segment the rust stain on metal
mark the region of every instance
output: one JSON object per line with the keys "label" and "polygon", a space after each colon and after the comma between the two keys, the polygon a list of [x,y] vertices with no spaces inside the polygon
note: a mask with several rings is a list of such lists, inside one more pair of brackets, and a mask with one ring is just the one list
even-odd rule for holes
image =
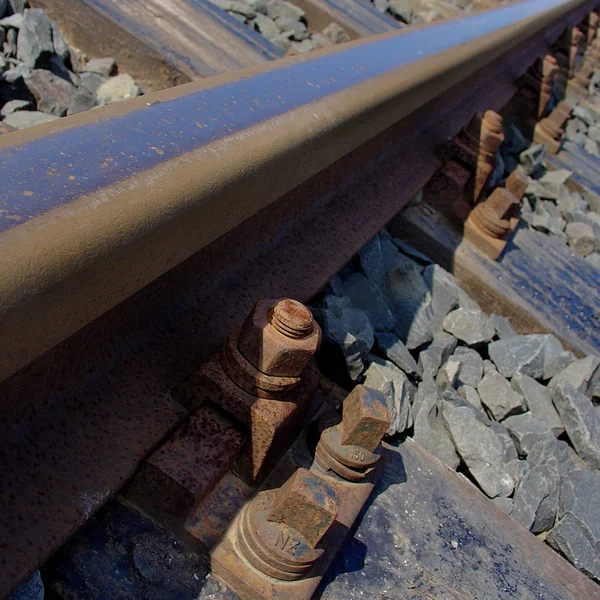
{"label": "rust stain on metal", "polygon": [[580,50],[583,49],[582,63],[579,69],[568,82],[566,92],[567,96],[572,97],[586,98],[588,94],[588,87],[593,74],[598,67],[598,61],[599,57],[598,50],[599,46],[596,37],[600,20],[600,16],[595,12],[591,12],[584,18],[579,27],[583,35],[583,39],[580,43]]}
{"label": "rust stain on metal", "polygon": [[335,475],[352,482],[365,480],[374,470],[380,456],[377,450],[382,438],[390,423],[390,415],[383,396],[379,391],[358,385],[342,402],[342,417],[335,411],[325,412],[313,428],[309,436],[309,447],[314,449],[315,464],[326,473]]}
{"label": "rust stain on metal", "polygon": [[320,543],[335,520],[339,512],[340,499],[335,487],[319,476],[301,467],[279,489],[261,492],[245,507],[236,523],[235,534],[239,550],[239,558],[251,565],[261,573],[280,581],[292,581],[300,579],[310,571],[325,549]]}
{"label": "rust stain on metal", "polygon": [[390,424],[390,414],[382,394],[375,390],[358,385],[346,398],[343,403],[342,428],[342,445],[357,445],[371,452],[375,451]]}
{"label": "rust stain on metal", "polygon": [[570,104],[563,100],[554,108],[548,116],[544,118],[535,126],[533,140],[537,143],[545,143],[548,153],[557,154],[561,147],[561,144],[565,134],[564,126],[571,115],[573,108]]}
{"label": "rust stain on metal", "polygon": [[584,34],[578,27],[571,27],[566,29],[555,46],[555,56],[559,67],[559,71],[555,79],[558,96],[564,98],[567,92],[568,82],[574,75],[581,44],[584,39]]}
{"label": "rust stain on metal", "polygon": [[[295,442],[262,486],[263,491],[243,507],[211,554],[212,571],[245,600],[309,600],[314,592],[371,492],[379,471],[371,467],[359,483],[343,479],[332,469],[322,468],[317,461],[313,441],[315,427],[309,426],[304,435]],[[389,425],[389,414],[383,398],[378,392],[360,386],[344,401],[348,403],[345,434],[355,441],[360,440],[369,447],[378,446],[381,437]],[[340,439],[342,426],[339,416],[325,411],[318,423],[316,433],[338,428]],[[370,457],[370,451],[357,445],[338,445],[343,451],[361,452]],[[381,457],[375,454],[373,464]]]}
{"label": "rust stain on metal", "polygon": [[257,303],[241,329],[238,345],[240,353],[259,371],[270,376],[285,377],[299,377],[320,345],[321,331],[308,309],[299,302],[289,299],[283,299],[278,301],[262,300]]}
{"label": "rust stain on metal", "polygon": [[166,527],[180,528],[189,514],[214,487],[219,480],[230,470],[245,440],[245,435],[235,423],[209,406],[201,406],[190,418],[186,424],[181,427],[156,451],[146,461],[133,479],[123,491],[123,495]]}
{"label": "rust stain on metal", "polygon": [[[21,175],[61,146],[60,171],[65,173],[70,163],[78,176],[108,147],[122,146],[124,154],[107,169],[99,169],[88,180],[64,181],[41,173],[36,184],[43,202],[37,203],[14,237],[5,233],[15,251],[5,257],[3,273],[12,287],[0,303],[6,351],[0,359],[0,373],[9,376],[190,256],[352,150],[454,87],[518,46],[530,44],[538,31],[553,36],[558,22],[580,17],[585,3],[573,0],[549,8],[540,0],[531,0],[450,23],[416,30],[409,35],[386,34],[374,40],[362,40],[315,55],[256,68],[114,106],[4,136],[0,145],[10,187],[7,197],[19,197]],[[194,124],[208,111],[211,115],[201,130]],[[162,157],[147,148],[147,141],[164,150]],[[283,96],[285,103],[265,101],[275,93]],[[262,109],[251,112],[255,98],[262,99]],[[77,213],[78,228],[64,227]],[[64,259],[75,254],[80,258],[76,263]],[[225,150],[233,160],[222,160]],[[505,19],[502,27],[498,25],[499,14]],[[272,176],[285,171],[286,177]]]}
{"label": "rust stain on metal", "polygon": [[[327,119],[322,130],[332,134],[326,147],[308,146],[317,134],[313,131],[292,146],[275,143],[263,126],[255,128],[261,145],[241,144],[234,153],[239,157],[258,156],[263,171],[246,162],[228,162],[200,153],[168,157],[170,182],[160,180],[160,168],[98,195],[89,187],[87,202],[73,202],[14,234],[25,242],[14,252],[35,270],[29,278],[9,260],[0,274],[9,282],[28,282],[18,290],[34,294],[2,319],[7,351],[1,362],[4,376],[40,358],[2,384],[3,406],[2,430],[3,486],[14,498],[6,505],[0,524],[2,540],[22,539],[23,544],[3,544],[0,588],[8,593],[132,475],[137,465],[176,424],[183,414],[169,399],[170,391],[217,348],[258,298],[284,294],[308,300],[426,181],[436,167],[431,151],[451,137],[474,112],[507,101],[511,82],[544,47],[535,34],[543,30],[549,40],[586,8],[582,2],[570,2],[524,20],[519,4],[507,9],[517,27],[505,27],[480,39],[460,45],[457,51],[464,60],[468,49],[474,59],[455,71],[448,70],[457,54],[449,52],[403,70],[403,82],[416,72],[441,79],[439,86],[411,88],[401,97],[415,103],[389,102],[366,118],[358,103],[349,107],[359,118],[347,118],[333,134]],[[27,154],[30,142],[41,143],[43,152],[28,157],[34,160],[81,133],[86,147],[93,147],[87,126],[100,123],[112,136],[139,122],[142,111],[165,108],[168,101],[269,73],[294,71],[296,64],[313,64],[309,81],[316,82],[323,96],[333,92],[319,78],[320,63],[312,57],[221,77],[93,111],[0,138],[6,157],[20,147]],[[164,224],[155,208],[157,199],[169,198],[169,213],[182,217],[166,226],[124,239],[133,222]],[[222,180],[209,177],[226,163],[237,178],[227,193],[206,197],[204,183],[222,192]],[[81,274],[50,271],[51,261],[71,256],[75,247],[80,260]],[[314,103],[285,120],[306,123],[316,114]],[[375,88],[370,81],[354,88],[357,98],[372,99]],[[192,197],[206,208],[206,212],[180,210]],[[204,234],[197,225],[211,221],[224,227]],[[320,110],[340,109],[339,95],[332,97]],[[352,64],[351,71],[369,73],[367,61]],[[50,275],[33,291],[34,272]],[[73,194],[55,193],[46,199],[71,201]],[[394,91],[380,79],[376,94]],[[187,128],[169,125],[165,131],[170,135]],[[268,157],[256,152],[265,146],[274,150]],[[96,203],[114,192],[106,207]],[[387,126],[391,129],[357,148]],[[228,219],[232,205],[242,211]],[[69,225],[77,214],[78,233]],[[41,178],[37,185],[44,190],[49,180]],[[351,45],[354,52],[372,42]],[[489,24],[497,19],[496,14],[483,18]],[[269,190],[265,198],[265,176],[268,172]],[[218,204],[228,213],[214,215]],[[279,177],[281,170],[299,177]],[[232,202],[245,198],[244,208]],[[182,199],[176,210],[170,200]],[[158,123],[157,112],[146,115]],[[287,98],[287,108],[299,105]],[[235,134],[249,142],[253,136]],[[491,51],[498,59],[488,64]]]}
{"label": "rust stain on metal", "polygon": [[474,205],[481,199],[489,179],[495,167],[494,155],[504,138],[502,130],[503,118],[498,114],[488,109],[483,115],[478,113],[473,117],[467,127],[462,128],[459,133],[446,146],[439,155],[443,165],[433,176],[424,189],[424,201],[434,206],[454,223],[461,226],[467,218]]}
{"label": "rust stain on metal", "polygon": [[305,538],[311,548],[315,548],[337,516],[339,499],[334,488],[318,476],[304,469],[299,469],[274,495],[265,516],[266,521],[283,525],[292,529]]}
{"label": "rust stain on metal", "polygon": [[535,62],[517,82],[517,90],[511,99],[501,111],[503,117],[517,126],[526,138],[533,139],[538,122],[545,115],[547,106],[551,97],[553,82],[559,71],[559,64],[554,56],[547,54],[542,58],[538,58]]}
{"label": "rust stain on metal", "polygon": [[230,379],[239,387],[250,395],[270,399],[278,399],[283,397],[300,383],[300,377],[292,376],[270,375],[256,368],[241,352],[239,346],[241,330],[237,329],[227,338],[220,352],[220,362],[222,368]]}
{"label": "rust stain on metal", "polygon": [[318,371],[309,363],[320,343],[321,331],[307,308],[294,299],[262,300],[257,302],[241,328],[234,330],[225,342],[218,356],[214,356],[174,391],[175,397],[192,411],[207,399],[221,406],[224,410],[249,428],[249,438],[236,464],[236,472],[249,484],[257,482],[291,442],[300,427],[310,400],[319,383]]}
{"label": "rust stain on metal", "polygon": [[500,256],[506,245],[509,238],[515,230],[519,222],[520,201],[508,189],[497,187],[491,195],[476,206],[465,223],[464,230],[464,238],[472,243],[485,254],[494,260]]}
{"label": "rust stain on metal", "polygon": [[254,488],[246,484],[232,473],[228,473],[218,482],[212,491],[189,517],[186,522],[182,534],[188,544],[200,553],[204,554],[212,549],[214,545],[220,541],[222,535],[246,501],[250,499],[255,492]]}
{"label": "rust stain on metal", "polygon": [[505,187],[515,198],[519,203],[521,202],[529,183],[529,177],[517,169],[506,178]]}

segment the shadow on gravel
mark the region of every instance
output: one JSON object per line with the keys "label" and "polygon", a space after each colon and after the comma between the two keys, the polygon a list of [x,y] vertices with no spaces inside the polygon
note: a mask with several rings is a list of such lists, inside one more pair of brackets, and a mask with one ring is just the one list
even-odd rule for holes
{"label": "shadow on gravel", "polygon": [[42,578],[46,591],[45,600],[131,600],[135,599],[154,600],[195,600],[206,585],[206,576],[209,571],[207,564],[185,550],[182,544],[162,529],[142,517],[135,511],[117,501],[111,501],[94,516],[57,553],[42,569]]}

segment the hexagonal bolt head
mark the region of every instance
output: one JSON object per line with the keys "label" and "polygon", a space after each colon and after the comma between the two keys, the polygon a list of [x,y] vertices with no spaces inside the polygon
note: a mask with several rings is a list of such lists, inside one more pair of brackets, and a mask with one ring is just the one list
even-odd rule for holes
{"label": "hexagonal bolt head", "polygon": [[281,523],[293,529],[306,539],[310,547],[315,548],[335,520],[339,511],[340,500],[334,487],[314,473],[303,468],[299,468],[277,492],[272,502],[267,515],[267,520],[272,522]]}
{"label": "hexagonal bolt head", "polygon": [[359,446],[373,453],[389,427],[391,419],[383,393],[361,385],[357,385],[354,389],[344,400],[342,406],[343,413],[342,420],[342,444]]}
{"label": "hexagonal bolt head", "polygon": [[270,300],[264,299],[257,303],[241,328],[238,345],[239,352],[257,369],[268,375],[287,377],[299,377],[318,348],[321,340],[321,331],[308,309],[299,302],[290,299]]}

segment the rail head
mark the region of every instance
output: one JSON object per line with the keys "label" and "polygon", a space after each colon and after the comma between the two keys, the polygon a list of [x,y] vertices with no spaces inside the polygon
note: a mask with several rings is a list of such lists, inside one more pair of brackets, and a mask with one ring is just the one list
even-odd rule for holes
{"label": "rail head", "polygon": [[0,211],[0,346],[1,381],[320,171],[528,39],[556,35],[557,28],[578,22],[594,5],[583,0],[528,0],[458,20],[381,35],[302,57],[283,60],[163,91],[2,137],[0,141],[1,188]]}

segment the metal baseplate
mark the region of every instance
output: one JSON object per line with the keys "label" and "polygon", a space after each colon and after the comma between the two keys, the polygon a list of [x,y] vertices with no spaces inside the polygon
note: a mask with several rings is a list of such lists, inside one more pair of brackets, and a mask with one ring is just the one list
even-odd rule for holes
{"label": "metal baseplate", "polygon": [[124,492],[127,498],[153,519],[179,536],[187,547],[204,556],[210,551],[213,572],[243,598],[310,598],[374,487],[379,471],[381,439],[389,427],[390,415],[382,393],[358,385],[335,409],[319,388],[319,373],[311,360],[320,343],[321,332],[308,309],[292,299],[259,300],[241,328],[231,334],[220,351],[178,387],[176,396],[193,413],[189,421],[150,457]]}
{"label": "metal baseplate", "polygon": [[210,554],[212,572],[242,598],[250,600],[269,599],[309,600],[347,536],[373,489],[381,468],[379,443],[389,424],[389,414],[383,397],[380,393],[358,385],[342,404],[342,415],[326,408],[309,426],[288,451],[254,497],[242,507]]}

